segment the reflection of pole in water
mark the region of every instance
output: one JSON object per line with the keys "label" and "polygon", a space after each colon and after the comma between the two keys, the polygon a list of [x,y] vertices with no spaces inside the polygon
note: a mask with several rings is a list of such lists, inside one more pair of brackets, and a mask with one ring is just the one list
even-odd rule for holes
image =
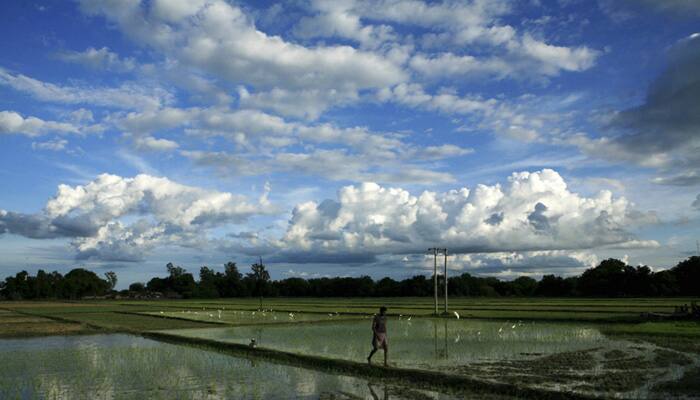
{"label": "reflection of pole in water", "polygon": [[448,322],[445,318],[444,323],[444,358],[447,359],[448,359],[448,331],[447,326]]}
{"label": "reflection of pole in water", "polygon": [[444,297],[445,295],[444,302],[444,313],[448,315],[448,278],[447,263],[448,251],[446,247],[444,250],[443,248],[444,254]]}
{"label": "reflection of pole in water", "polygon": [[433,321],[434,331],[434,341],[435,357],[437,360],[438,356],[438,341],[437,337],[438,337],[437,327],[437,323],[434,319]]}
{"label": "reflection of pole in water", "polygon": [[[369,380],[368,383],[368,387],[373,400],[380,400],[380,398],[375,391],[373,386],[371,382]],[[384,384],[383,399],[385,400],[389,400],[389,398],[388,385]]]}
{"label": "reflection of pole in water", "polygon": [[374,389],[371,382],[368,381],[367,385],[368,385],[369,390],[373,400],[379,400],[379,398],[374,390]]}
{"label": "reflection of pole in water", "polygon": [[434,349],[435,359],[448,359],[448,343],[447,324],[447,320],[443,320],[444,324],[443,328],[444,328],[442,336],[443,342],[442,346],[439,345],[439,336],[438,331],[437,320],[433,320],[434,332]]}

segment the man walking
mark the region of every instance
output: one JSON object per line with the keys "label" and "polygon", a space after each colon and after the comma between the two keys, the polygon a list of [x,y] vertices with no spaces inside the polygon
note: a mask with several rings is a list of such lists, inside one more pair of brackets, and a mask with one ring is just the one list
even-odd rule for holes
{"label": "man walking", "polygon": [[386,316],[387,307],[383,306],[379,310],[379,314],[374,316],[372,324],[373,337],[372,342],[373,348],[367,359],[368,362],[371,366],[371,359],[381,346],[384,352],[384,365],[387,366],[388,345],[387,341]]}

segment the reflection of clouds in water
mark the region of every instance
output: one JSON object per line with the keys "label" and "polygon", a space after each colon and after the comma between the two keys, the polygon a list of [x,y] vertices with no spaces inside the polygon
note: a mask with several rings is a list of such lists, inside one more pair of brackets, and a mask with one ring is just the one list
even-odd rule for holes
{"label": "reflection of clouds in water", "polygon": [[292,379],[292,382],[295,386],[297,394],[304,397],[309,396],[317,392],[317,383],[313,376],[306,374],[299,374]]}
{"label": "reflection of clouds in water", "polygon": [[250,399],[281,398],[317,398],[337,395],[343,398],[370,398],[366,380],[354,377],[330,374],[258,360],[254,361],[183,346],[177,346],[128,335],[98,335],[89,337],[78,337],[44,348],[40,344],[56,342],[56,338],[24,339],[7,346],[0,339],[0,398],[15,398],[19,392],[22,398],[78,398],[103,399],[126,398]]}
{"label": "reflection of clouds in water", "polygon": [[40,393],[45,393],[45,398],[57,399],[65,397],[65,391],[69,389],[63,384],[62,384],[60,376],[55,375],[43,374],[36,377],[38,380],[35,385]]}
{"label": "reflection of clouds in water", "polygon": [[[557,352],[581,350],[609,344],[611,340],[606,338],[596,329],[589,325],[558,323],[537,323],[514,321],[479,321],[464,319],[416,319],[412,320],[391,318],[389,322],[389,340],[391,344],[390,360],[403,367],[440,368],[458,363],[463,364],[484,360],[515,359],[527,357],[525,353],[553,354]],[[370,348],[370,326],[356,321],[292,326],[268,326],[255,328],[255,332],[264,338],[261,347],[297,353],[359,361],[364,360]],[[249,328],[239,327],[234,330],[215,328],[177,331],[173,334],[206,338],[225,342],[244,343],[253,331]]]}

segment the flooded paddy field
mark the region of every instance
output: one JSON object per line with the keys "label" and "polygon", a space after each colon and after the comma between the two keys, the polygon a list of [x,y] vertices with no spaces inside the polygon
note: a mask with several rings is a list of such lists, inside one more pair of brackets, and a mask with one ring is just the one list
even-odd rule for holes
{"label": "flooded paddy field", "polygon": [[[431,371],[458,375],[494,383],[508,383],[516,386],[597,396],[613,396],[623,398],[667,398],[662,389],[664,384],[677,380],[700,365],[699,355],[665,348],[649,343],[611,338],[602,334],[596,326],[588,324],[509,321],[487,321],[425,318],[394,318],[389,321],[390,353],[390,365],[394,367]],[[370,346],[369,320],[360,320],[321,324],[244,326],[223,328],[189,329],[167,332],[181,336],[208,339],[224,343],[249,344],[254,338],[258,347],[284,352],[364,363]],[[374,362],[381,363],[381,353]]]}
{"label": "flooded paddy field", "polygon": [[[0,305],[0,336],[8,339],[0,340],[0,398],[281,398],[368,399],[389,398],[393,399],[464,398],[566,398],[573,396],[593,398],[700,399],[700,324],[692,321],[644,321],[636,311],[646,309],[662,312],[682,300],[646,299],[457,299],[452,304],[462,318],[428,318],[432,309],[429,299],[265,299],[265,311],[258,310],[259,299],[127,301],[5,302]],[[389,369],[366,366],[366,357],[370,348],[372,315],[380,304],[389,304]],[[382,351],[374,357],[375,364],[382,364]],[[247,346],[255,338],[257,348]]]}
{"label": "flooded paddy field", "polygon": [[[586,349],[611,344],[610,340],[606,339],[597,329],[584,325],[553,323],[476,321],[449,319],[419,318],[404,319],[393,318],[388,320],[391,362],[400,367],[424,367],[428,368],[484,361],[530,358],[534,356]],[[179,335],[204,338],[233,343],[248,344],[252,338],[262,347],[278,350],[355,361],[365,361],[371,341],[370,319],[353,321],[342,321],[334,323],[274,326],[264,325],[222,328],[184,329],[169,332]]]}
{"label": "flooded paddy field", "polygon": [[253,359],[245,359],[189,347],[163,343],[131,335],[109,334],[101,335],[0,340],[0,398],[5,399],[282,399],[292,398],[309,399],[362,399],[366,398],[451,399],[461,397],[383,382],[325,373]]}

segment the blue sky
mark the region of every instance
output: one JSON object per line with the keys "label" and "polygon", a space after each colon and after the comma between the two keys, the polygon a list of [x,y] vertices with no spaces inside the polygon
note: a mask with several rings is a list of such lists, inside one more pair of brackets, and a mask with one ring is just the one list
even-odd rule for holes
{"label": "blue sky", "polygon": [[244,267],[261,255],[275,278],[349,275],[405,277],[430,271],[424,250],[435,245],[451,248],[454,271],[511,278],[520,275],[577,274],[608,256],[664,269],[693,253],[700,230],[700,7],[696,1],[567,0],[426,2],[418,0],[256,2],[131,0],[127,1],[5,2],[0,23],[0,276],[40,269],[66,271],[77,266],[119,273],[120,287],[161,274],[169,260],[195,272],[202,264],[217,268],[230,259]]}

